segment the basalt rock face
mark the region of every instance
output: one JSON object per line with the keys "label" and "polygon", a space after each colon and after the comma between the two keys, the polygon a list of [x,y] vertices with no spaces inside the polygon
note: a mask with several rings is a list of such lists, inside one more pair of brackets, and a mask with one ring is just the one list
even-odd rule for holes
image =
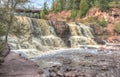
{"label": "basalt rock face", "polygon": [[83,44],[85,45],[92,44],[96,44],[94,40],[92,39],[94,38],[91,31],[93,30],[89,26],[80,23],[76,23],[72,22],[72,23],[59,22],[49,21],[41,19],[37,19],[25,17],[18,16],[17,18],[16,16],[16,22],[15,20],[14,24],[11,29],[12,29],[10,34],[9,37],[9,44],[12,50],[13,49],[31,49],[46,50],[59,48],[70,47],[78,47]]}

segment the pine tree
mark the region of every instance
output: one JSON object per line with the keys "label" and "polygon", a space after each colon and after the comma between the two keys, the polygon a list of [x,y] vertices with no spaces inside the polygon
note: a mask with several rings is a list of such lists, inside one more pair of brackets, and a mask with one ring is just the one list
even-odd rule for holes
{"label": "pine tree", "polygon": [[75,9],[74,8],[71,12],[71,16],[74,21],[77,15],[77,13]]}
{"label": "pine tree", "polygon": [[87,12],[90,6],[89,5],[87,1],[88,0],[81,0],[80,3],[79,9],[80,7],[79,12],[80,17],[84,16]]}
{"label": "pine tree", "polygon": [[56,7],[58,12],[62,11],[63,10],[62,5],[63,1],[62,3],[62,0],[58,0],[58,4],[57,5],[59,6]]}
{"label": "pine tree", "polygon": [[73,0],[73,2],[72,9],[76,9],[77,8],[76,1],[77,0]]}
{"label": "pine tree", "polygon": [[58,3],[54,0],[52,2],[52,6],[51,10],[54,11],[56,10],[56,3]]}
{"label": "pine tree", "polygon": [[70,9],[71,3],[70,4],[71,0],[66,0],[66,2],[65,9],[68,10]]}
{"label": "pine tree", "polygon": [[44,5],[43,10],[45,14],[48,14],[48,7],[47,2],[44,2]]}
{"label": "pine tree", "polygon": [[107,0],[101,0],[97,1],[99,2],[99,7],[101,11],[105,11],[109,9],[109,4],[107,4],[111,1]]}

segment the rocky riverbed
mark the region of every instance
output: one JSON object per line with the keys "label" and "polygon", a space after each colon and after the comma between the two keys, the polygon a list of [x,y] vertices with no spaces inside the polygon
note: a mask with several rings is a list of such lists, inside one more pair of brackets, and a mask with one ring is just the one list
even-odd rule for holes
{"label": "rocky riverbed", "polygon": [[[12,52],[12,56],[11,53],[5,60],[5,61],[1,67],[0,68],[0,77],[120,77],[120,52],[118,51],[103,50],[93,49],[85,49],[75,48],[73,49],[68,49],[56,50],[42,54],[42,55],[31,56],[29,57],[25,56],[27,58],[25,58],[20,58],[20,56],[18,56],[17,54],[22,55],[20,54],[25,54],[23,53],[19,54],[19,53],[16,54],[17,56],[15,56],[15,52],[14,55]],[[27,59],[30,59],[28,60],[25,59],[28,58]],[[10,56],[11,55],[11,58],[10,57]],[[21,56],[23,57],[23,55]]]}
{"label": "rocky riverbed", "polygon": [[53,55],[52,53],[49,55],[39,57],[35,57],[31,59],[39,65],[39,69],[40,69],[39,73],[41,76],[42,77],[120,77],[120,55],[119,51],[98,51],[94,49],[73,49],[69,50],[61,51],[59,53],[55,53],[55,51]]}

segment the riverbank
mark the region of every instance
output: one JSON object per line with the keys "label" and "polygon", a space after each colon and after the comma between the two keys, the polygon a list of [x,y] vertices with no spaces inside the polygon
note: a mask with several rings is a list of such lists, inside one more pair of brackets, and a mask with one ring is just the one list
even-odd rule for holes
{"label": "riverbank", "polygon": [[29,60],[26,60],[26,59],[19,56],[18,54],[14,53],[11,52],[5,59],[5,62],[1,65],[0,66],[0,77],[40,77],[38,73],[38,68],[35,63]]}

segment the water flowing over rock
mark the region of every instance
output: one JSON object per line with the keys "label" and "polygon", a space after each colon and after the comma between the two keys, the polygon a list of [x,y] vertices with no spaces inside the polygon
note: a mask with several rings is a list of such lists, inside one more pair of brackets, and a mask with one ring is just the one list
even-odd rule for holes
{"label": "water flowing over rock", "polygon": [[89,26],[79,23],[74,23],[76,22],[70,23],[61,22],[57,21],[56,22],[52,21],[49,21],[41,19],[37,19],[26,17],[17,16],[14,24],[11,29],[12,29],[10,34],[9,37],[9,44],[12,50],[21,49],[36,49],[41,51],[46,50],[62,48],[71,47],[79,47],[79,45],[85,45],[92,44],[92,45],[96,44],[94,40],[93,41],[94,36],[92,34],[92,30]]}

